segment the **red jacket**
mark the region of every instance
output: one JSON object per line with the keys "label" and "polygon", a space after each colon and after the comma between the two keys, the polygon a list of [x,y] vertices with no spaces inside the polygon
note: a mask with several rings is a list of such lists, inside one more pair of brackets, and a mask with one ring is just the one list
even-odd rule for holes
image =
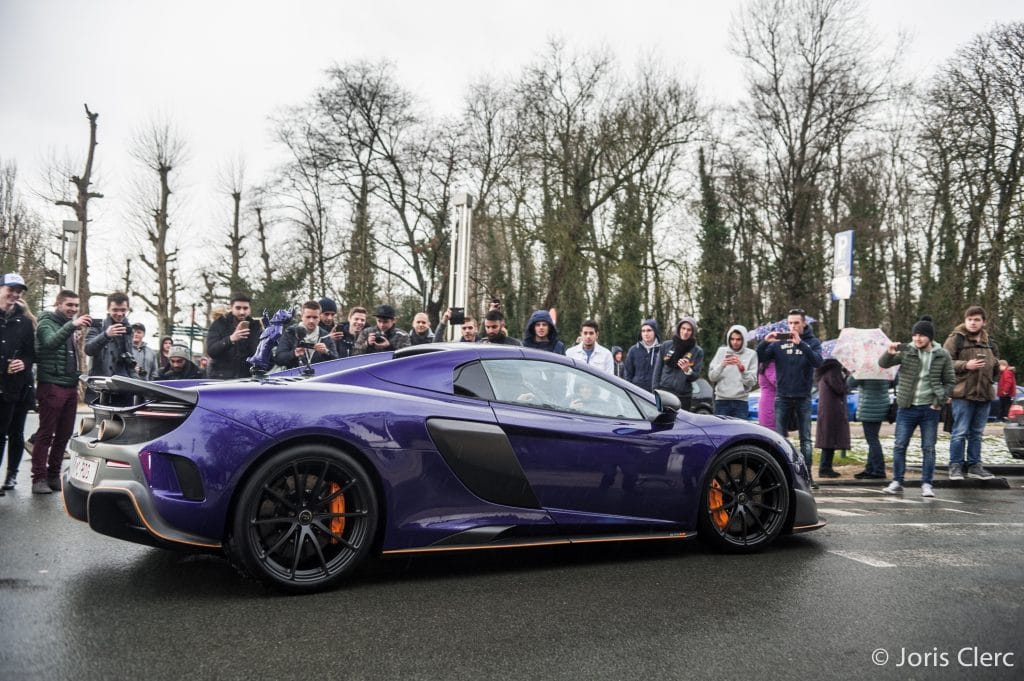
{"label": "red jacket", "polygon": [[1014,374],[1012,370],[1008,368],[1000,373],[997,392],[999,397],[1014,397],[1016,390],[1016,383]]}

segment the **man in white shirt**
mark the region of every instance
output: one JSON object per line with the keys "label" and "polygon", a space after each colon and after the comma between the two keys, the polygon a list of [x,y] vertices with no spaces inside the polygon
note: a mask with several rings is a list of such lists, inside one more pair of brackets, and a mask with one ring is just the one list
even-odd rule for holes
{"label": "man in white shirt", "polygon": [[611,351],[598,343],[599,329],[596,321],[588,319],[582,323],[580,334],[581,342],[569,348],[565,354],[579,363],[584,363],[603,371],[614,376],[614,362]]}

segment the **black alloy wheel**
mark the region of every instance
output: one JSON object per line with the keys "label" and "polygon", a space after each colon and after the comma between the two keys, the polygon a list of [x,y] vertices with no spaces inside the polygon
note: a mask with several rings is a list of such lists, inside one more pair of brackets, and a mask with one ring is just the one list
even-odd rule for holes
{"label": "black alloy wheel", "polygon": [[712,463],[702,491],[698,525],[699,535],[717,548],[730,552],[741,553],[757,551],[771,543],[783,529],[789,509],[790,493],[788,482],[780,465],[768,452],[753,446],[740,446],[721,452]]}
{"label": "black alloy wheel", "polygon": [[349,454],[323,445],[304,445],[278,453],[260,465],[243,487],[233,519],[230,546],[232,557],[249,575],[290,591],[309,592],[330,588],[352,572],[369,553],[379,520],[377,497],[372,481],[360,463]]}

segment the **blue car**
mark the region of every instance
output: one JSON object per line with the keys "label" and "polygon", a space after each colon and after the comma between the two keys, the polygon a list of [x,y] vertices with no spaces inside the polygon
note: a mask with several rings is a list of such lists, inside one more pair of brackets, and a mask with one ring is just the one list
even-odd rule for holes
{"label": "blue car", "polygon": [[[758,419],[759,409],[760,391],[755,391],[749,395],[748,402],[749,420],[755,421]],[[847,395],[847,405],[849,421],[852,422],[856,421],[856,413],[859,397],[858,391],[855,389]],[[818,396],[816,388],[812,391],[811,404],[811,414],[812,420],[817,420],[818,400]]]}
{"label": "blue car", "polygon": [[499,345],[429,344],[312,365],[313,376],[294,371],[241,381],[150,383],[119,377],[89,379],[101,396],[92,404],[94,413],[71,443],[73,456],[62,482],[67,513],[102,534],[148,545],[220,553],[251,576],[286,590],[305,592],[335,587],[371,556],[629,540],[682,540],[698,536],[724,551],[742,553],[765,548],[781,534],[821,528],[804,463],[785,439],[754,424],[679,411],[678,399],[667,393],[653,394],[556,354]]}

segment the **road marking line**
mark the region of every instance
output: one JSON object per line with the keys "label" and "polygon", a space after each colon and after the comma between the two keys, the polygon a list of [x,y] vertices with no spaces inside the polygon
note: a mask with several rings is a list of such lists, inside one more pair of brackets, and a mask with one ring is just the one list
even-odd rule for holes
{"label": "road marking line", "polygon": [[865,513],[861,513],[837,509],[821,509],[819,506],[819,511],[827,515],[842,516],[863,516]]}
{"label": "road marking line", "polygon": [[965,514],[978,515],[985,515],[980,513],[963,510],[959,509],[947,508],[941,508],[944,510],[952,512],[956,512]]}
{"label": "road marking line", "polygon": [[861,554],[853,552],[843,551],[836,551],[830,550],[829,553],[874,567],[886,568],[887,567],[898,567],[894,564],[890,563]]}
{"label": "road marking line", "polygon": [[[932,522],[928,523],[874,523],[870,526],[910,527],[916,527],[920,528],[940,526],[998,527],[1017,528],[1024,527],[1024,523],[1013,522],[1007,523],[981,522]],[[844,527],[862,527],[860,526],[848,525]]]}

